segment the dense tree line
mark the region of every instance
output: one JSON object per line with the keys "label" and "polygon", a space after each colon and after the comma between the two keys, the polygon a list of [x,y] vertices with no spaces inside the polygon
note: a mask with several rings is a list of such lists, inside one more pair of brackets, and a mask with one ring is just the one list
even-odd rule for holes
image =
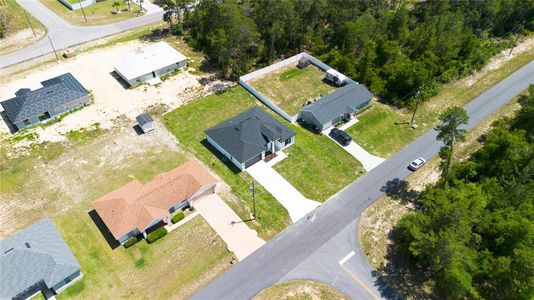
{"label": "dense tree line", "polygon": [[530,96],[522,98],[522,107],[515,119],[504,119],[494,124],[481,149],[474,153],[469,160],[453,166],[448,175],[447,183],[429,187],[417,201],[418,211],[407,214],[398,224],[399,242],[395,248],[407,256],[414,264],[421,268],[436,282],[440,292],[451,298],[528,299],[534,298],[534,86],[530,86]]}
{"label": "dense tree line", "polygon": [[358,81],[366,84],[373,92],[398,105],[405,106],[419,89],[424,100],[434,94],[439,84],[463,76],[484,64],[490,56],[509,44],[512,34],[520,34],[534,29],[534,0],[442,1],[308,0],[233,0],[223,1],[203,0],[191,10],[191,0],[159,0],[166,3],[166,19],[176,32],[181,34],[183,29],[188,29],[191,44],[198,49],[204,50],[210,60],[222,68],[226,76],[233,78],[247,72],[256,64],[265,65],[276,59],[306,50],[319,57],[332,66]]}

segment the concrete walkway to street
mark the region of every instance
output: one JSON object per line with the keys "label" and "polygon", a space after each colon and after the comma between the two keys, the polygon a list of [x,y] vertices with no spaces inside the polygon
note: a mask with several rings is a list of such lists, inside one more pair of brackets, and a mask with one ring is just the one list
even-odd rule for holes
{"label": "concrete walkway to street", "polygon": [[164,226],[168,233],[169,232],[170,232],[181,226],[189,221],[198,215],[198,211],[194,211],[194,212],[186,216],[185,218],[174,224],[170,223],[169,224]]}
{"label": "concrete walkway to street", "polygon": [[281,203],[288,212],[293,223],[295,223],[304,216],[322,204],[319,202],[310,200],[306,198],[284,178],[269,165],[263,161],[259,161],[245,170]]}
{"label": "concrete walkway to street", "polygon": [[236,256],[237,260],[241,261],[257,249],[264,245],[265,241],[258,237],[256,231],[249,228],[229,206],[216,194],[211,194],[195,201],[194,207],[223,240],[228,245],[228,250],[233,252]]}

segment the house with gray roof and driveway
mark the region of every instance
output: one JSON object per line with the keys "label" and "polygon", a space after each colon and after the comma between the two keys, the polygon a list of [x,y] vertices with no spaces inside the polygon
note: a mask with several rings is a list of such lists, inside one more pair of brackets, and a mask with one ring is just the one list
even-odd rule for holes
{"label": "house with gray roof and driveway", "polygon": [[372,95],[364,85],[353,82],[351,82],[346,85],[331,93],[303,107],[299,114],[299,120],[307,127],[317,132],[321,132],[353,114],[356,113],[369,105],[372,98]]}
{"label": "house with gray roof and driveway", "polygon": [[264,159],[266,155],[275,153],[291,145],[295,142],[295,132],[290,129],[258,107],[254,107],[205,131],[206,136],[209,143],[233,163],[241,172],[255,163]]}
{"label": "house with gray roof and driveway", "polygon": [[71,73],[67,73],[41,82],[43,87],[32,91],[26,88],[22,88],[15,93],[15,97],[1,102],[1,104],[8,119],[14,126],[16,130],[20,130],[63,113],[83,106],[90,103],[89,93],[74,77]]}
{"label": "house with gray roof and driveway", "polygon": [[12,236],[0,242],[0,299],[26,299],[40,292],[49,297],[58,293],[82,277],[80,269],[80,264],[48,217],[44,218],[26,228]]}

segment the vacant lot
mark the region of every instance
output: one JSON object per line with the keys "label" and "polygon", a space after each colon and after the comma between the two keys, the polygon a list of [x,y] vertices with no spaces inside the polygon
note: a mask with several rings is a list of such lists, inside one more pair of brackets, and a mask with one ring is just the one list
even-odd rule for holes
{"label": "vacant lot", "polygon": [[[0,34],[0,55],[20,49],[21,49],[30,44],[35,42],[44,36],[46,30],[31,14],[27,13],[28,18],[27,19],[23,9],[15,0],[7,0],[0,2],[0,19],[3,25],[0,24],[0,27],[4,27],[3,38]],[[28,22],[29,19],[35,31],[36,35],[35,37]]]}
{"label": "vacant lot", "polygon": [[288,66],[254,79],[248,82],[253,87],[267,98],[277,105],[291,116],[295,115],[299,112],[301,107],[305,105],[308,101],[318,98],[335,90],[333,86],[323,82],[324,72],[312,64],[302,70],[294,66]]}
{"label": "vacant lot", "polygon": [[[243,219],[247,219],[252,209],[252,201],[248,188],[251,178],[244,172],[236,173],[221,160],[221,156],[218,152],[207,145],[203,131],[255,105],[262,105],[244,89],[239,86],[205,97],[173,111],[164,116],[164,122],[167,127],[176,137],[184,145],[197,157],[213,170],[230,186],[233,193],[243,201],[227,201]],[[285,150],[289,154],[289,158],[285,159],[275,169],[307,197],[314,200],[323,201],[358,177],[362,171],[361,165],[351,156],[342,149],[323,136],[318,136],[297,126],[281,121],[297,132],[296,143]],[[289,218],[287,212],[264,188],[256,184],[256,201],[259,218],[253,225],[263,239],[268,239],[286,227],[289,223]],[[277,118],[281,119],[264,106],[263,108]]]}
{"label": "vacant lot", "polygon": [[[140,8],[137,4],[131,3],[131,10],[128,9],[128,4],[122,1],[105,0],[86,7],[83,9],[71,10],[57,0],[39,0],[45,5],[69,23],[77,25],[98,25],[111,23],[120,21],[143,15],[145,11]],[[114,2],[120,3],[120,7],[113,7]],[[78,1],[71,0],[70,3],[77,3]],[[88,22],[86,22],[83,13],[84,12]]]}
{"label": "vacant lot", "polygon": [[311,300],[325,299],[348,300],[349,298],[338,290],[329,286],[318,282],[307,280],[292,281],[276,285],[263,290],[254,297],[253,300],[265,300],[278,299],[282,300],[295,299],[313,299]]}
{"label": "vacant lot", "polygon": [[[21,137],[2,137],[0,164],[1,191],[0,214],[0,237],[4,238],[45,216],[49,216],[62,234],[81,264],[85,277],[59,297],[73,296],[80,299],[145,297],[166,298],[172,297],[185,298],[228,268],[231,254],[226,249],[226,245],[200,216],[150,246],[143,241],[128,249],[118,248],[112,251],[88,214],[92,209],[91,202],[98,197],[136,178],[143,182],[150,181],[155,175],[173,168],[185,162],[188,157],[178,146],[175,139],[158,123],[157,129],[149,134],[138,136],[127,118],[118,119],[114,129],[106,130],[96,128],[69,133],[67,141],[38,145],[34,144],[28,148],[13,148]],[[23,140],[35,139],[35,134],[28,134]]]}
{"label": "vacant lot", "polygon": [[[480,71],[469,77],[443,87],[439,94],[421,105],[417,112],[415,122],[419,127],[414,130],[406,122],[410,121],[412,113],[405,109],[398,110],[386,105],[374,102],[372,108],[359,116],[360,122],[348,129],[348,133],[352,136],[354,140],[372,154],[386,158],[399,150],[414,139],[434,126],[441,111],[450,106],[463,106],[489,88],[534,59],[534,37],[530,37],[516,47],[513,52],[512,56],[508,56],[510,49],[505,50],[494,58]],[[405,123],[400,125],[395,123]]]}

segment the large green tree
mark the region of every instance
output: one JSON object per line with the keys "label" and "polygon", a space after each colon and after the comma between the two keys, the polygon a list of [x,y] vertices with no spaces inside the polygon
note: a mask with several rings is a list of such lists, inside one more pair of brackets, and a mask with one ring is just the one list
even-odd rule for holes
{"label": "large green tree", "polygon": [[439,117],[440,123],[436,127],[438,134],[436,138],[444,143],[444,145],[440,150],[440,156],[442,160],[442,164],[441,165],[444,182],[447,183],[449,179],[452,164],[453,160],[454,146],[457,141],[463,141],[465,138],[466,130],[460,127],[463,125],[467,124],[468,120],[469,119],[465,110],[460,107],[455,106],[446,109],[445,111],[441,113]]}

